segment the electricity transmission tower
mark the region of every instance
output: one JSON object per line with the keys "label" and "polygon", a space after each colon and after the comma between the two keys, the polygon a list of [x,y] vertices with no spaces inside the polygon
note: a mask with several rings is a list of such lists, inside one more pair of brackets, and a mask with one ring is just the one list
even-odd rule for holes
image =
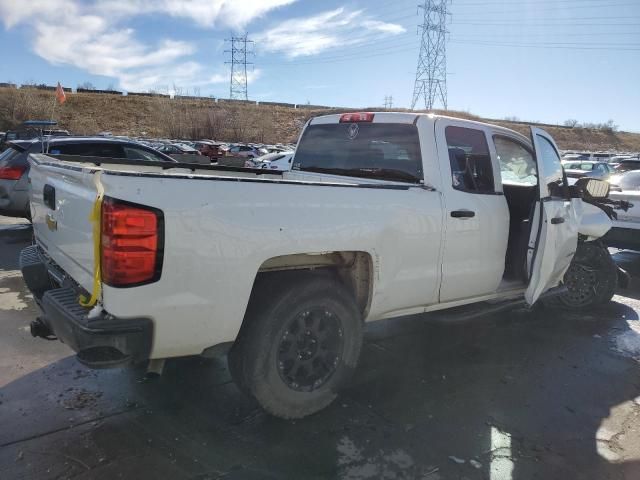
{"label": "electricity transmission tower", "polygon": [[385,96],[384,101],[384,108],[387,109],[391,109],[393,105],[393,97],[391,96]]}
{"label": "electricity transmission tower", "polygon": [[242,36],[233,36],[225,41],[230,42],[231,46],[230,50],[225,50],[225,53],[230,53],[231,59],[224,64],[231,64],[230,83],[230,99],[239,99],[248,100],[247,85],[247,65],[253,65],[253,63],[247,61],[247,55],[253,55],[253,50],[254,42],[247,39],[247,33]]}
{"label": "electricity transmission tower", "polygon": [[414,109],[422,97],[425,109],[432,109],[439,100],[445,110],[447,109],[446,62],[446,21],[449,14],[448,7],[450,0],[424,0],[424,4],[417,7],[422,10],[423,20],[419,27],[421,31],[421,43],[411,108]]}

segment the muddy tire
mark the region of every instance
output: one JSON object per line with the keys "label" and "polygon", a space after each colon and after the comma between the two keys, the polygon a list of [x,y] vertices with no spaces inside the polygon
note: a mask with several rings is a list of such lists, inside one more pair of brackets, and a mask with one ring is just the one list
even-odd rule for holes
{"label": "muddy tire", "polygon": [[613,297],[617,284],[617,267],[610,255],[605,245],[598,241],[580,243],[570,266],[564,276],[564,283],[569,291],[551,299],[547,303],[560,308],[575,310],[584,310],[608,303]]}
{"label": "muddy tire", "polygon": [[277,417],[288,419],[305,417],[326,407],[335,399],[339,391],[349,380],[358,362],[362,343],[362,319],[351,293],[335,278],[329,275],[298,275],[288,276],[287,282],[277,282],[277,288],[266,288],[252,297],[242,334],[232,351],[231,370],[234,380],[250,393],[266,411]]}

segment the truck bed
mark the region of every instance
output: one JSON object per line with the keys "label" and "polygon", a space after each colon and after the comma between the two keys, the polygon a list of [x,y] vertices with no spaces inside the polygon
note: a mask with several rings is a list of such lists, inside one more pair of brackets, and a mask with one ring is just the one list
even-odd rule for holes
{"label": "truck bed", "polygon": [[[151,356],[157,358],[196,354],[211,346],[236,339],[256,276],[267,264],[281,257],[300,254],[311,255],[329,252],[362,252],[370,258],[376,281],[367,316],[368,320],[390,316],[395,312],[437,301],[437,291],[424,291],[418,287],[423,279],[439,276],[442,209],[440,194],[422,186],[385,181],[293,172],[237,171],[233,169],[195,165],[152,165],[89,159],[56,158],[39,154],[30,157],[33,219],[37,245],[82,289],[91,292],[93,281],[93,237],[90,216],[99,188],[103,188],[105,196],[159,209],[164,215],[164,256],[161,276],[157,282],[132,288],[103,287],[101,306],[116,317],[150,317],[154,324],[154,337],[162,348],[153,348]],[[45,183],[55,189],[55,205],[46,206],[44,194]]]}

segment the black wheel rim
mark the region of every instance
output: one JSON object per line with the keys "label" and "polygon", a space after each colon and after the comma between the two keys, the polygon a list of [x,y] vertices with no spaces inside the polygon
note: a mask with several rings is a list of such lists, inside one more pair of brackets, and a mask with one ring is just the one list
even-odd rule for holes
{"label": "black wheel rim", "polygon": [[335,371],[340,360],[343,343],[343,333],[340,319],[335,313],[325,308],[320,307],[305,310],[297,314],[284,329],[277,352],[277,365],[280,376],[288,387],[297,391],[312,391],[319,388],[328,381]]}
{"label": "black wheel rim", "polygon": [[564,279],[564,283],[567,287],[568,291],[563,297],[564,301],[568,304],[574,306],[578,306],[588,304],[597,293],[598,283],[599,285],[597,270],[588,266],[575,263],[570,266],[565,275]]}

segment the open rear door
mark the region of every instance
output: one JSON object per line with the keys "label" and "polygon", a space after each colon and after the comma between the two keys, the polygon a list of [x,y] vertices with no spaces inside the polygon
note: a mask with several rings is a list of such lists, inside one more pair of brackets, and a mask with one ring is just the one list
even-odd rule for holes
{"label": "open rear door", "polygon": [[543,293],[559,284],[569,266],[577,248],[578,234],[581,212],[581,204],[579,199],[570,199],[558,149],[551,136],[539,128],[531,127],[531,133],[538,169],[540,198],[536,206],[529,245],[528,265],[529,273],[529,284],[525,294],[526,302],[531,305],[536,302]]}

